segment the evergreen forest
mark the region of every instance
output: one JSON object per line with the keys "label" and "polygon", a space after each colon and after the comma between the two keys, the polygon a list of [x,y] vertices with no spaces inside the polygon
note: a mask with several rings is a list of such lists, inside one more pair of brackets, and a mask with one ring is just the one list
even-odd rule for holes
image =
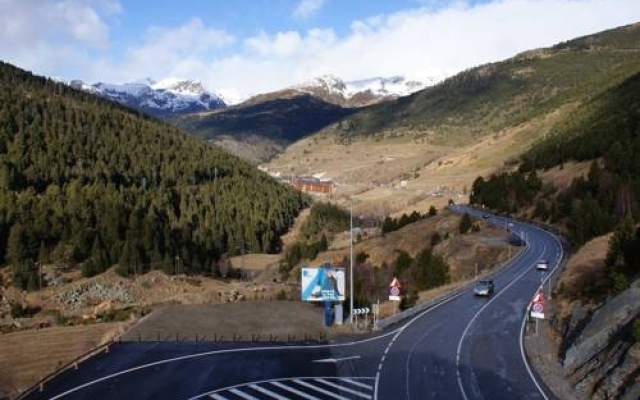
{"label": "evergreen forest", "polygon": [[223,254],[237,254],[242,251],[263,252],[279,252],[279,236],[287,230],[301,209],[309,204],[309,199],[294,189],[278,182],[243,161],[161,122],[98,97],[75,90],[63,84],[37,76],[8,64],[0,62],[0,261],[14,268],[14,282],[25,288],[33,287],[33,270],[38,263],[51,262],[71,266],[81,266],[84,276],[96,275],[114,264],[121,275],[161,268],[170,273],[204,273],[216,275],[218,261]]}

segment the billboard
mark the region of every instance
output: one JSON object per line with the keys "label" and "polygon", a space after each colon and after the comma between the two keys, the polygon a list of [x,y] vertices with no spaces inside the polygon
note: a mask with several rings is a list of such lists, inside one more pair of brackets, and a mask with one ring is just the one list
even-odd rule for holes
{"label": "billboard", "polygon": [[301,289],[301,297],[303,301],[345,301],[345,271],[343,268],[321,267],[316,268],[302,268]]}

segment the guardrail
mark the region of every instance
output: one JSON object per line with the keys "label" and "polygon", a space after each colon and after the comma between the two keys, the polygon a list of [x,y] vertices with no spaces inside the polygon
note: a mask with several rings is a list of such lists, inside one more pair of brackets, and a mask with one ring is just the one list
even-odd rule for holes
{"label": "guardrail", "polygon": [[56,370],[43,378],[15,398],[14,400],[23,400],[33,393],[38,391],[42,392],[46,383],[57,377],[64,372],[72,368],[77,370],[79,368],[79,364],[102,352],[109,353],[109,346],[113,345],[116,341],[116,338],[109,341],[75,358],[75,359],[60,367]]}

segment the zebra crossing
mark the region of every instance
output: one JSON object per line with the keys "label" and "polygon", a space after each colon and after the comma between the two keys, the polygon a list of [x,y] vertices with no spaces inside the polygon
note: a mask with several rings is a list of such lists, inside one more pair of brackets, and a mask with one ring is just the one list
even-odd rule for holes
{"label": "zebra crossing", "polygon": [[304,378],[291,378],[252,383],[217,390],[209,393],[202,398],[216,400],[303,400],[360,400],[365,399],[370,400],[374,398],[375,378],[369,378],[355,377],[351,378],[329,377],[306,377]]}

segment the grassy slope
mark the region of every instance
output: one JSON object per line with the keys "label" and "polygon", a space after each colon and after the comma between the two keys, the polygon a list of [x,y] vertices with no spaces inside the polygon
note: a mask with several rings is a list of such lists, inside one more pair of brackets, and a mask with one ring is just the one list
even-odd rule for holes
{"label": "grassy slope", "polygon": [[[315,135],[297,142],[268,164],[269,169],[289,173],[324,172],[342,184],[337,193],[357,193],[360,199],[375,208],[393,212],[428,209],[430,204],[442,204],[438,198],[426,198],[425,193],[435,189],[453,189],[452,196],[461,195],[460,202],[464,200],[464,189],[469,188],[476,177],[507,168],[536,142],[547,136],[558,123],[573,118],[573,112],[582,104],[640,71],[640,25],[624,27],[560,44],[552,48],[527,52],[505,61],[470,69],[437,86],[396,101],[372,107],[353,115]],[[396,190],[401,180],[408,180],[408,191]],[[388,187],[372,187],[369,181],[383,181]]]}

